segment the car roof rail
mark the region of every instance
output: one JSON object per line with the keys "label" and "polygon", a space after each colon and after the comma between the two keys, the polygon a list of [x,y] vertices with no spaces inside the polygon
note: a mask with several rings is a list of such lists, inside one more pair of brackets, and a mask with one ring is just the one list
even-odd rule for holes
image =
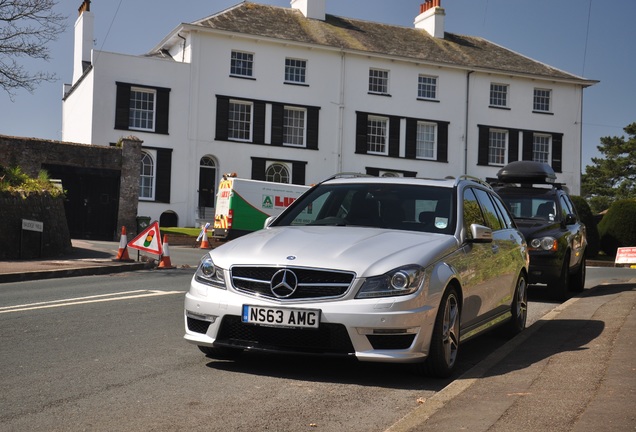
{"label": "car roof rail", "polygon": [[367,178],[372,177],[376,177],[371,175],[355,172],[342,172],[340,173],[336,173],[329,177],[324,179],[323,182],[326,181],[334,179],[343,178],[350,178],[365,177]]}
{"label": "car roof rail", "polygon": [[467,180],[472,181],[481,185],[491,190],[493,190],[493,188],[491,184],[477,177],[472,176],[468,175],[460,175],[457,179],[456,184],[461,180]]}

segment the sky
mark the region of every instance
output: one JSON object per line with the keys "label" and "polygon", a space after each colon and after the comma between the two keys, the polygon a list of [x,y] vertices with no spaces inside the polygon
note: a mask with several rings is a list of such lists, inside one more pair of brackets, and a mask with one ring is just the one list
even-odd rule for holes
{"label": "sky", "polygon": [[[575,75],[600,82],[584,90],[582,171],[592,163],[591,157],[602,157],[597,148],[602,137],[626,137],[623,128],[636,120],[636,0],[441,0],[446,13],[445,30],[452,33],[481,37],[518,53]],[[91,9],[95,17],[95,49],[125,54],[140,55],[149,52],[172,30],[183,22],[191,22],[219,12],[240,2],[240,0],[92,0]],[[55,11],[68,17],[66,30],[49,48],[52,59],[48,62],[19,59],[30,71],[46,71],[55,73],[59,81],[40,84],[33,93],[18,90],[12,101],[7,93],[0,89],[0,134],[56,140],[61,140],[63,83],[71,83],[73,67],[73,28],[81,0],[57,0]],[[345,17],[411,27],[423,0],[327,0],[327,13]],[[263,4],[290,7],[290,0],[257,0]]]}

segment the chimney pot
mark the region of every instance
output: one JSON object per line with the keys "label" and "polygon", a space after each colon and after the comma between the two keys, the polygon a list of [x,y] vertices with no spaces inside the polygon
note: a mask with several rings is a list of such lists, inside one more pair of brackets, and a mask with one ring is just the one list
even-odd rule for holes
{"label": "chimney pot", "polygon": [[90,11],[90,5],[91,1],[89,0],[84,0],[83,2],[78,9],[78,14],[81,15],[82,15],[82,13],[86,11]]}

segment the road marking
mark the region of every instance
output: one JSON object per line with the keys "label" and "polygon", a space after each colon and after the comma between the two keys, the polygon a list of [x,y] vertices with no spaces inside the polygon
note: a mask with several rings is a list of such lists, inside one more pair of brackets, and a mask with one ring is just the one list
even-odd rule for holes
{"label": "road marking", "polygon": [[148,290],[135,290],[133,291],[121,292],[74,298],[49,301],[3,307],[0,307],[0,314],[25,311],[63,307],[77,305],[103,302],[118,301],[132,299],[161,296],[166,295],[184,294],[184,291],[170,291]]}

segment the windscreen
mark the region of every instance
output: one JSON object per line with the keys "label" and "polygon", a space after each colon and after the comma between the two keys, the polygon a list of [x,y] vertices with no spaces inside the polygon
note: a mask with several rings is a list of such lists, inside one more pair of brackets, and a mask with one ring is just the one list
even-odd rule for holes
{"label": "windscreen", "polygon": [[373,184],[367,183],[320,185],[302,196],[284,213],[274,222],[272,226],[292,226],[319,225],[371,227],[415,231],[421,231],[451,234],[455,231],[455,219],[452,192],[451,188],[400,184]]}

